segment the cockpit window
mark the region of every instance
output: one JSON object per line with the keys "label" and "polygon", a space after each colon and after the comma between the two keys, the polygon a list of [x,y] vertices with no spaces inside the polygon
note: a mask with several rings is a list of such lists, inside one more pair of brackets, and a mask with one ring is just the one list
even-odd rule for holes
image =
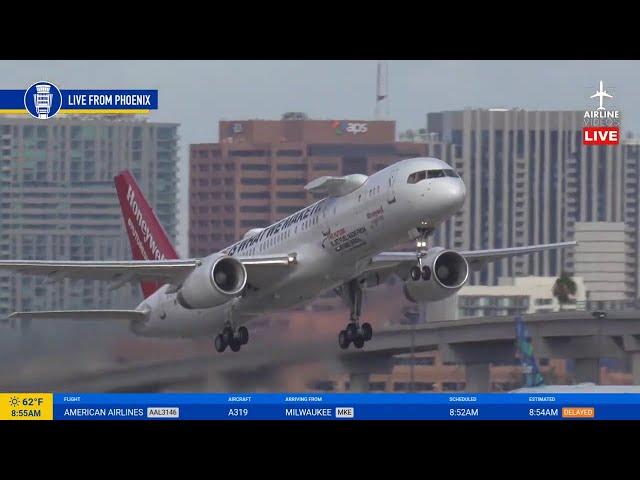
{"label": "cockpit window", "polygon": [[420,171],[412,174],[408,177],[407,183],[412,184],[418,183],[418,182],[423,180],[426,179],[426,171]]}
{"label": "cockpit window", "polygon": [[459,178],[458,174],[452,169],[434,169],[432,170],[422,171],[416,172],[410,175],[407,180],[407,183],[414,184],[419,182],[425,179],[440,178],[445,177],[452,177]]}

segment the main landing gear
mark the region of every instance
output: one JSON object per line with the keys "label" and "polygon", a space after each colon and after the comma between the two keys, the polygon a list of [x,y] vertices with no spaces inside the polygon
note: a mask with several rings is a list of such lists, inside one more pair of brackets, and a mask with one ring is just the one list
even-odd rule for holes
{"label": "main landing gear", "polygon": [[428,241],[434,230],[431,228],[418,228],[419,236],[416,241],[416,247],[417,265],[411,268],[410,272],[410,276],[413,281],[419,281],[421,278],[426,281],[430,280],[432,273],[430,267],[422,264],[422,259],[426,254],[428,250]]}
{"label": "main landing gear", "polygon": [[226,325],[221,333],[216,336],[214,340],[214,345],[217,352],[224,352],[228,345],[233,352],[237,352],[240,350],[241,346],[247,344],[249,339],[249,333],[247,328],[243,326],[239,327],[235,333],[231,325]]}
{"label": "main landing gear", "polygon": [[366,322],[360,325],[359,321],[362,304],[363,290],[358,280],[353,279],[343,287],[347,289],[346,295],[349,301],[351,308],[351,320],[347,325],[345,329],[340,331],[338,338],[339,346],[343,349],[347,349],[352,342],[356,348],[361,349],[366,341],[368,341],[372,338],[373,330],[370,324]]}

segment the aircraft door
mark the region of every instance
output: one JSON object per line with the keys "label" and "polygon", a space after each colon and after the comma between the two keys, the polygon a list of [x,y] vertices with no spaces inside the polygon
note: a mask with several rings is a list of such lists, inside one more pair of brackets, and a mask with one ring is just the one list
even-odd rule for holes
{"label": "aircraft door", "polygon": [[326,249],[330,246],[330,237],[335,228],[336,224],[335,218],[337,213],[336,209],[337,203],[335,198],[328,198],[324,199],[321,213],[320,214],[320,218],[322,238],[322,247]]}
{"label": "aircraft door", "polygon": [[387,202],[389,205],[395,203],[396,201],[395,184],[397,176],[398,171],[397,167],[391,170],[388,180],[388,185]]}

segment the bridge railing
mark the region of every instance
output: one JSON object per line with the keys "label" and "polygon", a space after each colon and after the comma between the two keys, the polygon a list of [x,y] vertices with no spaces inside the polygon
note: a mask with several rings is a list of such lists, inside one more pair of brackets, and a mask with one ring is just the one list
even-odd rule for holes
{"label": "bridge railing", "polygon": [[[566,312],[575,310],[589,312],[608,312],[619,311],[640,310],[640,299],[629,299],[617,300],[593,300],[579,301],[569,304],[563,305],[562,311]],[[457,318],[474,318],[490,316],[506,316],[525,315],[529,312],[527,306],[519,308],[487,305],[480,307],[476,307],[470,310],[480,309],[485,313],[482,315],[466,315],[463,313],[465,309],[465,305],[457,304],[458,311]],[[409,325],[421,323],[418,306],[416,304],[402,308],[402,315],[390,322],[389,325]],[[532,313],[539,313],[555,311],[561,311],[558,309],[553,310],[540,308]],[[455,314],[451,310],[450,318],[455,318]],[[445,318],[439,318],[440,321]]]}

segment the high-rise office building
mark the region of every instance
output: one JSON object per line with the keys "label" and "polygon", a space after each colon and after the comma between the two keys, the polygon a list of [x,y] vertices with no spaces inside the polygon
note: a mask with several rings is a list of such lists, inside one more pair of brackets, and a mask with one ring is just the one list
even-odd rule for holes
{"label": "high-rise office building", "polygon": [[[47,120],[0,117],[0,259],[106,260],[131,258],[113,180],[118,171],[125,169],[131,170],[170,237],[175,241],[177,221],[177,124],[155,123],[133,118],[80,118],[65,117]],[[15,310],[124,307],[133,305],[141,298],[138,285],[128,285],[117,291],[111,291],[105,282],[64,280],[50,284],[50,279],[0,273],[0,317]]]}
{"label": "high-rise office building", "polygon": [[632,257],[630,259],[632,268],[631,273],[634,277],[633,281],[635,285],[634,299],[640,297],[640,184],[640,141],[633,138],[628,138],[623,141],[622,150],[625,171],[623,204],[624,216],[623,221],[628,228],[632,244],[629,252]]}
{"label": "high-rise office building", "polygon": [[574,258],[575,274],[583,278],[590,302],[601,302],[596,304],[598,309],[607,309],[612,307],[607,302],[635,299],[635,275],[636,265],[634,240],[631,227],[622,222],[575,222],[575,239],[578,243],[575,249]]}
{"label": "high-rise office building", "polygon": [[553,296],[553,287],[556,281],[556,277],[530,277],[504,277],[500,278],[497,285],[490,286],[478,285],[467,285],[458,292],[458,318],[484,316],[516,315],[553,312],[562,309],[573,310],[584,305],[586,298],[586,280],[579,276],[573,277],[576,287],[576,293],[569,303],[561,306],[557,298]]}
{"label": "high-rise office building", "polygon": [[[575,222],[601,221],[606,222],[637,221],[637,148],[629,146],[586,146],[582,144],[583,111],[527,111],[520,109],[468,109],[427,114],[427,134],[422,136],[424,142],[442,141],[443,160],[449,161],[459,172],[467,185],[467,199],[461,212],[443,225],[435,234],[435,243],[451,248],[480,249],[558,242],[573,239]],[[500,276],[556,276],[564,269],[572,271],[574,254],[569,250],[551,251],[496,262],[472,276],[472,283],[495,285]]]}
{"label": "high-rise office building", "polygon": [[290,115],[278,120],[221,121],[219,125],[219,143],[190,145],[190,250],[192,256],[204,256],[237,240],[249,229],[268,225],[300,209],[314,201],[315,197],[304,190],[305,183],[324,175],[371,174],[401,159],[426,155],[426,146],[418,143],[395,141],[395,121],[333,120],[309,120],[303,115]]}

